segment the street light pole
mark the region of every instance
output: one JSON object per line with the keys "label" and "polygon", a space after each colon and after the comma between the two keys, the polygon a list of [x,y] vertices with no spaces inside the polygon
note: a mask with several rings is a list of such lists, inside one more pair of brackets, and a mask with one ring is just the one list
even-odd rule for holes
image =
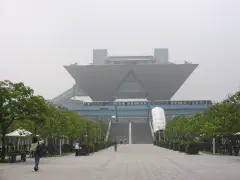
{"label": "street light pole", "polygon": [[85,125],[87,125],[87,116],[84,116],[85,120]]}
{"label": "street light pole", "polygon": [[99,122],[100,134],[100,141],[102,138],[102,132],[101,125],[101,121],[103,118],[103,113],[102,115],[103,112],[101,110],[101,118]]}
{"label": "street light pole", "polygon": [[150,119],[150,105],[148,103],[147,108],[148,106],[147,115],[147,120],[149,123]]}
{"label": "street light pole", "polygon": [[115,104],[115,110],[116,116],[115,114],[116,122],[118,122],[118,113],[117,104]]}
{"label": "street light pole", "polygon": [[159,125],[159,131],[158,129],[159,133],[159,142],[161,140],[160,127]]}
{"label": "street light pole", "polygon": [[166,141],[166,133],[164,129],[164,141]]}

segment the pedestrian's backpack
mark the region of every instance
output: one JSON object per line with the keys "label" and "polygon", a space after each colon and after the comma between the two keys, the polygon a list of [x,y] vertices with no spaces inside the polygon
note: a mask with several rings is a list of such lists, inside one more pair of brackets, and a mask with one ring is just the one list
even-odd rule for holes
{"label": "pedestrian's backpack", "polygon": [[39,144],[39,140],[38,143],[36,150],[36,154],[40,156],[44,155],[43,154],[44,149],[43,148],[43,144]]}

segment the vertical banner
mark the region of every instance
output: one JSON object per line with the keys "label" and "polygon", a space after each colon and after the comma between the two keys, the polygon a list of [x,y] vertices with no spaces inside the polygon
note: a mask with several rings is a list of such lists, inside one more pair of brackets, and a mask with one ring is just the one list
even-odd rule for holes
{"label": "vertical banner", "polygon": [[154,132],[158,131],[159,130],[165,130],[166,122],[165,113],[163,109],[159,107],[156,107],[152,109],[152,113],[153,125]]}

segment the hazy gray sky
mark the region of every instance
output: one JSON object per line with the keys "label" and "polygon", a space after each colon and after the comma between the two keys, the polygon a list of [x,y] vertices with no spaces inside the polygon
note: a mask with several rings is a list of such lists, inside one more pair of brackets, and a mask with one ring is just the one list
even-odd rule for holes
{"label": "hazy gray sky", "polygon": [[199,63],[199,66],[172,99],[201,99],[222,100],[228,93],[232,93],[240,89],[240,0],[234,0],[119,0],[0,0],[0,80],[8,79],[15,82],[22,81],[33,88],[37,94],[43,95],[47,99],[54,97],[71,87],[75,82],[63,67],[71,63],[86,64],[92,62],[92,48],[108,48],[110,54],[119,55],[131,54],[152,55],[154,47],[163,48],[169,48],[170,54],[170,61],[176,63],[182,63],[186,60],[193,63]]}

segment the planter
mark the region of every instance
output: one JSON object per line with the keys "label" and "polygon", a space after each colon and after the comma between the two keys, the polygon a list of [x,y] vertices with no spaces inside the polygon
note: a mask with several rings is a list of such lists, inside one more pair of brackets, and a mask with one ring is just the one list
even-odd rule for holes
{"label": "planter", "polygon": [[179,144],[179,151],[182,152],[186,152],[186,145],[184,144]]}
{"label": "planter", "polygon": [[104,143],[100,143],[99,148],[99,150],[105,149],[106,148],[106,144]]}
{"label": "planter", "polygon": [[52,144],[48,144],[48,148],[47,146],[48,152],[48,156],[53,156],[57,154],[58,154],[59,151],[56,145]]}
{"label": "planter", "polygon": [[160,142],[160,147],[164,147],[165,146],[165,142],[163,141]]}
{"label": "planter", "polygon": [[199,146],[196,144],[188,144],[186,148],[186,154],[198,154],[199,152]]}
{"label": "planter", "polygon": [[165,148],[166,144],[167,143],[163,142],[161,147]]}
{"label": "planter", "polygon": [[181,143],[174,143],[173,145],[173,149],[174,151],[178,151],[179,149],[179,144]]}
{"label": "planter", "polygon": [[62,153],[66,153],[73,152],[73,149],[71,145],[67,144],[63,144],[62,147]]}
{"label": "planter", "polygon": [[111,147],[112,145],[111,141],[110,143],[109,141],[107,144],[107,147]]}
{"label": "planter", "polygon": [[12,163],[16,163],[16,158],[18,154],[19,153],[13,153],[11,154],[11,158],[10,162]]}
{"label": "planter", "polygon": [[80,145],[81,149],[78,151],[78,155],[88,155],[89,153],[89,149],[87,145]]}

